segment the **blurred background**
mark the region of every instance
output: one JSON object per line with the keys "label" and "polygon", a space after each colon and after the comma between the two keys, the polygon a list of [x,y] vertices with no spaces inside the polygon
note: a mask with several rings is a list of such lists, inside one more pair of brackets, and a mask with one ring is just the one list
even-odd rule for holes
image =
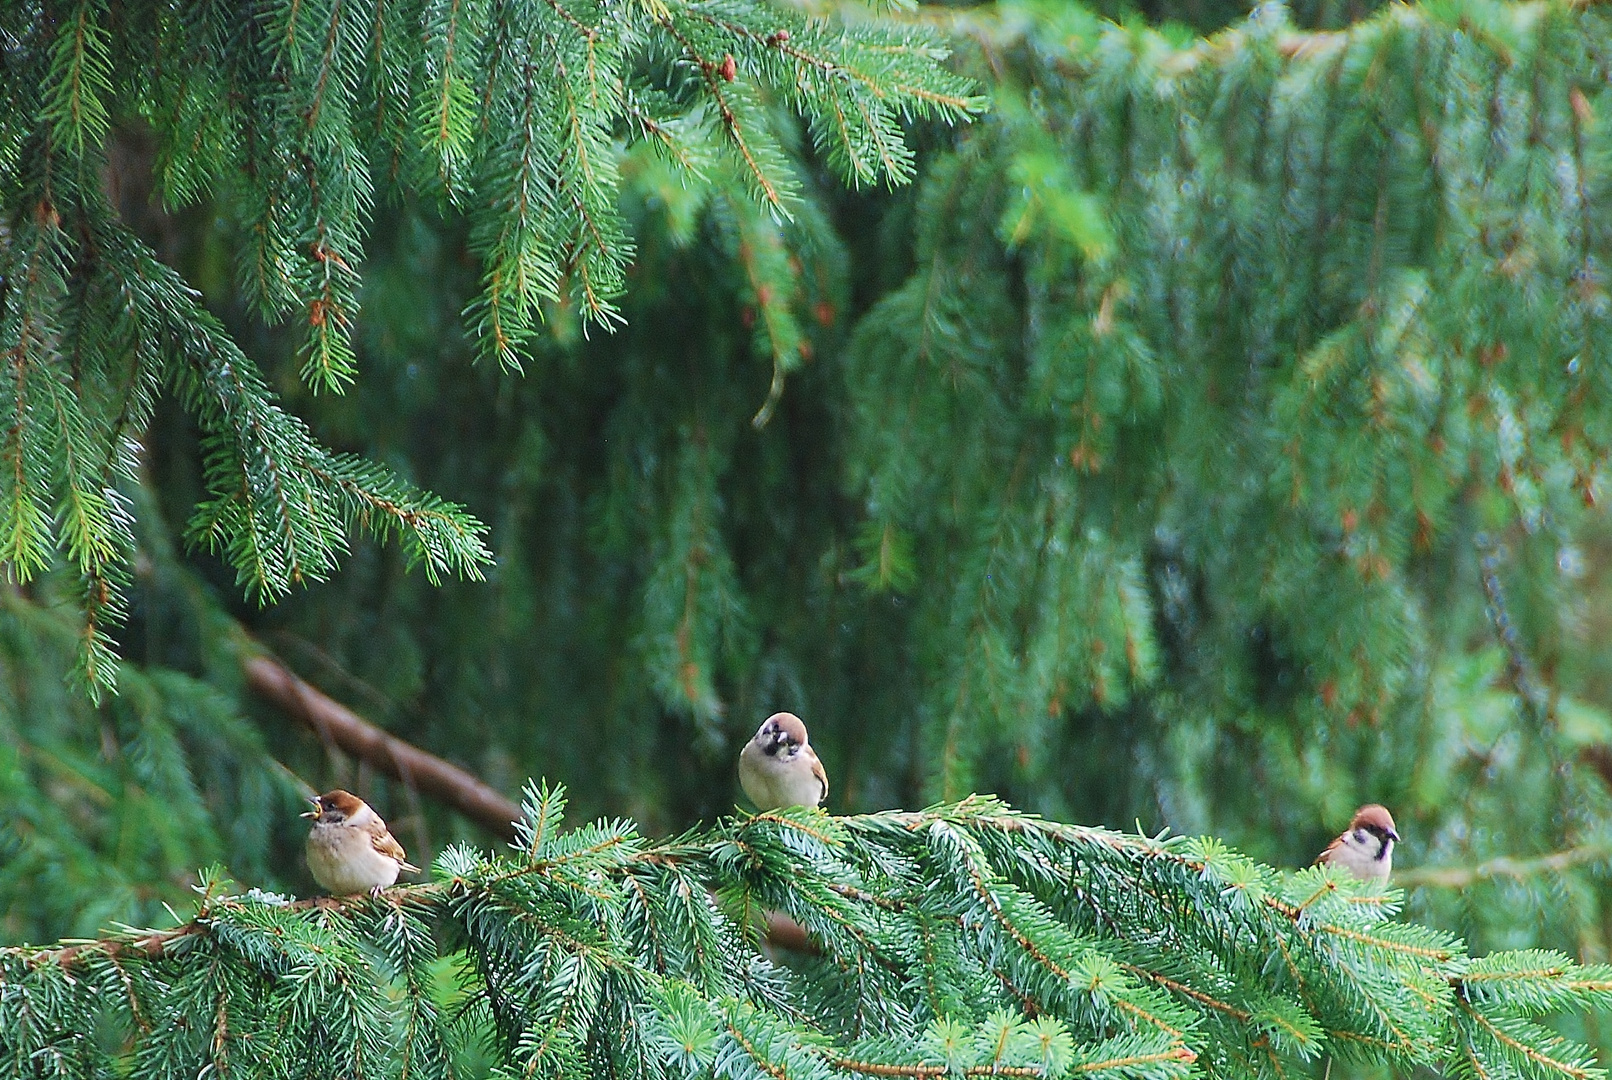
{"label": "blurred background", "polygon": [[183,411],[165,406],[146,435],[140,555],[119,696],[96,708],[65,686],[75,631],[67,585],[51,577],[0,596],[0,941],[38,940],[166,919],[203,865],[217,860],[244,886],[311,892],[301,859],[303,790],[347,786],[375,804],[418,863],[453,839],[496,843],[476,825],[339,751],[245,685],[240,658],[263,646],[331,699],[514,797],[528,776],[566,784],[574,818],[627,815],[661,835],[732,811],[737,750],[772,710],[798,712],[831,776],[833,813],[911,807],[985,790],[1049,817],[1151,832],[1211,833],[1275,866],[1304,866],[1367,800],[1391,806],[1405,840],[1395,859],[1411,915],[1462,933],[1477,951],[1541,944],[1604,961],[1612,941],[1612,656],[1612,532],[1601,509],[1609,421],[1603,155],[1590,18],[1546,5],[1529,40],[1457,34],[1448,12],[1326,0],[1256,10],[1220,0],[1152,0],[1137,7],[1063,4],[919,8],[956,38],[956,61],[994,95],[991,115],[961,130],[914,125],[921,179],[904,190],[846,190],[797,139],[805,196],[792,221],[779,222],[722,184],[691,191],[639,143],[620,150],[635,247],[623,329],[587,332],[558,305],[520,373],[477,361],[460,319],[481,278],[461,218],[427,199],[378,204],[363,279],[357,388],[315,397],[298,379],[294,340],[250,315],[235,283],[239,224],[211,204],[168,211],[150,201],[151,144],[135,121],[120,125],[108,182],[126,219],[193,284],[324,444],[379,460],[489,522],[496,563],[485,582],[427,583],[396,547],[356,541],[341,573],[264,609],[243,597],[223,563],[179,539],[202,491],[197,436]]}

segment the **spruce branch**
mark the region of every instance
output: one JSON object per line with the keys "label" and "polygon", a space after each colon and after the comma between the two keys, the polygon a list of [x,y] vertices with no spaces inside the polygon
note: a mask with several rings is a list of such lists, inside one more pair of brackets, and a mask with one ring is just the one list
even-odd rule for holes
{"label": "spruce branch", "polygon": [[[227,893],[217,876],[207,877],[195,917],[165,931],[123,929],[96,940],[0,950],[0,1020],[33,1015],[44,1024],[0,1025],[0,1048],[40,1053],[62,1035],[82,993],[125,1015],[133,1041],[119,1053],[227,1068],[241,1045],[326,1047],[337,1069],[384,1067],[402,1055],[440,1062],[456,1038],[422,976],[440,929],[467,949],[461,994],[494,1022],[497,1058],[509,1067],[575,1072],[602,1053],[629,1077],[680,1075],[707,1068],[734,1077],[1114,1076],[1137,1080],[1179,1080],[1202,1061],[1263,1060],[1278,1074],[1315,1056],[1280,1034],[1284,1007],[1292,1034],[1321,1021],[1331,1051],[1370,1061],[1405,1058],[1568,1080],[1598,1076],[1583,1050],[1537,1024],[1540,1015],[1612,1003],[1612,969],[1578,966],[1561,954],[1504,953],[1473,960],[1456,947],[1349,951],[1342,942],[1427,940],[1425,930],[1389,922],[1353,881],[1317,891],[1315,872],[1284,876],[1216,848],[1042,822],[981,798],[916,813],[833,818],[800,809],[728,820],[668,841],[646,841],[619,820],[563,831],[564,792],[534,785],[526,792],[517,850],[497,857],[458,845],[436,860],[432,881],[371,896],[308,900]],[[803,917],[858,930],[817,934],[829,963],[779,969],[758,954],[711,896],[791,896]],[[1102,890],[1105,876],[1146,883],[1104,934],[1071,951],[1079,922],[1008,886],[1004,871],[1013,864],[1072,875],[1087,892]],[[1233,931],[1240,954],[1209,981],[1191,953],[1174,944],[1173,975],[1158,978],[1109,954],[1204,938],[1203,920]],[[892,984],[843,982],[886,941],[930,971]],[[960,979],[976,993],[929,1013],[923,982]],[[1283,949],[1305,970],[1302,985],[1269,977]],[[1271,999],[1256,1012],[1223,1001],[1228,979],[1240,994]],[[1277,908],[1245,903],[1254,882],[1283,896]],[[1081,846],[1076,862],[1045,860],[1048,841]],[[845,991],[893,995],[884,1004],[835,997]],[[1173,993],[1163,1025],[1142,1015]],[[1171,907],[1154,908],[1147,892],[1170,890]],[[996,926],[1030,964],[1002,952]],[[1406,990],[1429,1017],[1404,1015]],[[1330,908],[1340,928],[1307,918]],[[947,946],[919,948],[918,929]],[[800,1010],[798,994],[814,995],[818,1008]],[[1034,1017],[1019,1010],[1024,998],[1040,1001]],[[1394,1009],[1405,1030],[1386,1023],[1382,1010]],[[976,963],[1004,959],[995,977]],[[928,918],[945,909],[961,913],[955,921]]]}
{"label": "spruce branch", "polygon": [[82,159],[88,150],[91,154],[108,132],[110,123],[106,100],[112,93],[112,68],[104,4],[96,0],[79,0],[64,15],[50,58],[50,72],[42,116],[53,125],[52,137],[57,145]]}
{"label": "spruce branch", "polygon": [[454,504],[421,493],[378,466],[326,451],[314,441],[304,424],[281,409],[250,361],[238,350],[175,275],[130,238],[112,230],[102,237],[102,246],[126,259],[137,269],[124,276],[108,261],[112,287],[130,299],[140,334],[168,359],[168,378],[195,411],[204,433],[208,483],[214,498],[201,506],[191,525],[192,538],[228,555],[243,585],[262,600],[282,595],[293,587],[326,578],[345,549],[349,524],[384,538],[394,531],[401,535],[412,563],[423,564],[432,581],[445,571],[474,578],[491,558],[481,539],[485,527]]}

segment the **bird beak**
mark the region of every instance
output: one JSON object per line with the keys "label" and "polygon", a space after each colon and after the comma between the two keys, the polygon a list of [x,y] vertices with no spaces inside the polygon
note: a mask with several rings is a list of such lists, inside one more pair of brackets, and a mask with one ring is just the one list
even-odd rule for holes
{"label": "bird beak", "polygon": [[319,798],[314,797],[309,800],[315,809],[303,813],[299,816],[303,818],[315,818],[319,817],[322,811],[322,806]]}
{"label": "bird beak", "polygon": [[1394,830],[1389,829],[1386,834],[1390,840],[1397,843],[1400,842],[1400,836]]}

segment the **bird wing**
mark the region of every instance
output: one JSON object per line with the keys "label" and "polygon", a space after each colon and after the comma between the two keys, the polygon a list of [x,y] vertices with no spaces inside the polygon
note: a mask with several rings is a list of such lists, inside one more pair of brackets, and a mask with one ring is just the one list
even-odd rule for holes
{"label": "bird wing", "polygon": [[812,773],[820,784],[821,790],[819,798],[819,804],[826,802],[829,789],[828,778],[820,760],[813,751],[811,755]]}
{"label": "bird wing", "polygon": [[397,861],[402,869],[418,873],[420,869],[407,862],[405,850],[378,817],[367,825],[371,845],[375,851]]}
{"label": "bird wing", "polygon": [[1344,836],[1340,835],[1332,840],[1314,860],[1314,865],[1328,864],[1332,862],[1335,855],[1341,851],[1344,843]]}

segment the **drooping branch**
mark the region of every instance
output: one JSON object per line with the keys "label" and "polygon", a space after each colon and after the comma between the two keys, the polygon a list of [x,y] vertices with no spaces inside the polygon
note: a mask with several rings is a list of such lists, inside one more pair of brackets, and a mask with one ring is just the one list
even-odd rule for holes
{"label": "drooping branch", "polygon": [[450,806],[505,839],[515,839],[514,822],[521,816],[518,805],[462,768],[391,735],[308,684],[275,659],[259,654],[242,660],[248,685],[256,695],[278,706],[313,730],[321,738],[420,792]]}

